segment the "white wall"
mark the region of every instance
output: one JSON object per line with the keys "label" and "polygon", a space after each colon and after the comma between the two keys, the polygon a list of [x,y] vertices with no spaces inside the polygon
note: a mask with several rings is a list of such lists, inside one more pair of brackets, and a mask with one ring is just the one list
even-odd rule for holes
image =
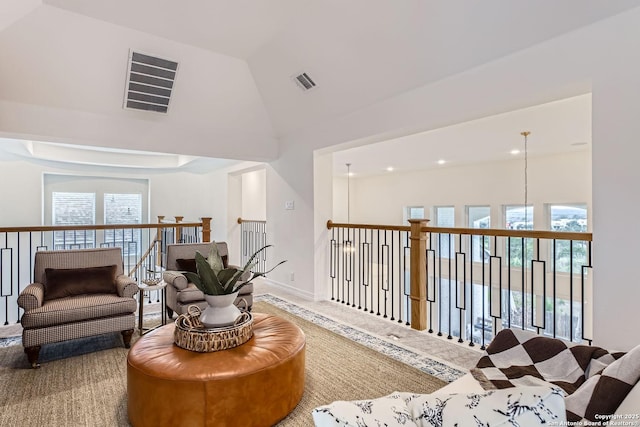
{"label": "white wall", "polygon": [[185,217],[185,221],[192,220],[196,221],[202,217],[213,217],[212,233],[215,240],[227,240],[227,213],[226,209],[227,191],[227,174],[221,171],[198,174],[182,172],[168,172],[148,171],[142,172],[88,169],[84,171],[48,166],[39,163],[22,160],[1,160],[0,165],[0,182],[4,183],[0,188],[0,198],[2,205],[0,212],[0,225],[5,226],[29,226],[42,224],[43,200],[42,180],[45,173],[96,176],[119,178],[149,179],[149,210],[151,223],[157,222],[157,215],[164,215],[169,219],[176,215]]}
{"label": "white wall", "polygon": [[[351,177],[351,222],[358,223],[403,225],[403,209],[408,206],[424,206],[427,218],[431,219],[433,206],[455,206],[457,227],[466,227],[465,205],[489,205],[493,207],[492,218],[492,227],[501,228],[501,211],[503,205],[522,205],[524,201],[524,162],[522,158],[512,160],[446,167],[437,169],[400,173],[395,172],[371,177]],[[534,206],[535,229],[547,229],[543,212],[547,203],[585,203],[591,207],[591,157],[589,151],[582,151],[542,157],[530,157],[528,163],[528,203]],[[334,212],[337,223],[344,220],[346,205],[346,178],[335,179],[338,188],[334,191]]]}
{"label": "white wall", "polygon": [[266,220],[266,171],[264,168],[259,170],[249,172],[242,174],[242,218],[253,220]]}
{"label": "white wall", "polygon": [[[443,126],[589,92],[593,92],[593,173],[594,291],[594,343],[605,347],[627,349],[640,343],[640,330],[636,326],[636,305],[640,298],[640,287],[635,286],[635,267],[637,263],[636,237],[632,227],[640,210],[640,200],[634,196],[640,177],[640,169],[634,164],[640,153],[637,137],[640,133],[640,109],[635,95],[640,92],[640,57],[629,53],[637,51],[640,38],[640,8],[628,12],[465,72],[376,103],[368,107],[286,136],[282,140],[279,159],[270,164],[267,186],[269,197],[267,213],[274,234],[278,239],[278,250],[290,259],[289,268],[295,269],[300,292],[323,296],[326,282],[314,282],[314,277],[321,277],[328,272],[315,272],[314,268],[327,269],[324,264],[314,266],[314,258],[326,254],[328,247],[314,244],[316,225],[326,221],[314,203],[313,151],[352,141],[364,143]],[[291,212],[281,210],[285,198],[299,198],[301,209]]]}

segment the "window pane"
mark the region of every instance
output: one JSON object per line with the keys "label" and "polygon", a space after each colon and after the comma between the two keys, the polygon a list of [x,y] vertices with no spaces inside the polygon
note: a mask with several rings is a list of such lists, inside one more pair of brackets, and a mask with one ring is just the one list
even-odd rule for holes
{"label": "window pane", "polygon": [[414,206],[410,207],[407,207],[407,219],[421,219],[425,218],[424,213],[424,207],[420,206]]}
{"label": "window pane", "polygon": [[[139,224],[142,220],[142,194],[126,194],[104,193],[104,211],[105,213],[104,224]],[[140,230],[128,229],[105,230],[105,242],[112,246],[118,246],[122,247],[124,256],[140,254],[140,243],[141,237]]]}
{"label": "window pane", "polygon": [[[468,212],[468,228],[477,228],[486,229],[490,228],[491,223],[490,218],[490,206],[470,206],[467,208]],[[490,241],[488,236],[472,236],[472,242],[473,262],[483,262],[488,263],[490,255]]]}
{"label": "window pane", "polygon": [[[454,207],[446,207],[440,206],[435,208],[435,227],[455,227],[455,211]],[[450,234],[437,234],[437,248],[436,250],[440,257],[445,258],[453,258],[453,236]]]}
{"label": "window pane", "polygon": [[[579,232],[587,232],[587,208],[586,204],[580,204],[578,205],[551,205],[549,209],[551,230],[556,231]],[[577,274],[581,274],[581,266],[587,264],[587,242],[575,241],[572,243],[568,240],[556,240],[555,256],[554,257],[556,271],[561,272],[572,272]],[[573,266],[570,260],[573,254]]]}
{"label": "window pane", "polygon": [[[57,192],[52,192],[52,225],[91,225],[95,224],[95,193]],[[74,249],[91,248],[95,247],[95,231],[68,230],[70,231],[58,231],[54,232],[54,240],[53,244],[55,250],[64,249]]]}
{"label": "window pane", "polygon": [[[505,224],[507,229],[520,230],[533,230],[534,216],[533,206],[527,206],[526,208],[522,205],[505,206]],[[533,252],[534,239],[514,238],[508,238],[508,249],[510,265],[515,267],[530,266]]]}

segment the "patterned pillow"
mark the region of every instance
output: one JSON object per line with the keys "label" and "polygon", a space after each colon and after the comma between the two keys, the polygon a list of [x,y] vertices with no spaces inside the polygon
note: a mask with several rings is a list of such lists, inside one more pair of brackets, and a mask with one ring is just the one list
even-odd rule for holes
{"label": "patterned pillow", "polygon": [[313,419],[316,427],[364,427],[368,426],[407,427],[419,427],[411,419],[411,414],[404,401],[397,392],[394,394],[376,399],[355,401],[337,401],[325,406],[315,408],[312,412]]}
{"label": "patterned pillow", "polygon": [[516,387],[507,389],[493,390],[470,394],[458,393],[447,394],[443,393],[419,394],[396,392],[378,399],[355,401],[339,401],[314,409],[312,413],[316,427],[377,427],[381,426],[430,427],[454,426],[461,427],[500,427],[525,426],[529,427],[546,426],[552,423],[559,425],[566,421],[564,393],[559,387],[549,385],[545,386]]}
{"label": "patterned pillow", "polygon": [[525,426],[529,427],[538,426],[547,426],[552,422],[557,425],[566,420],[564,393],[558,386],[527,386],[496,390],[490,390],[479,393],[466,394],[462,393],[450,394],[423,394],[404,396],[415,423],[420,427],[440,427],[445,426],[472,427]]}

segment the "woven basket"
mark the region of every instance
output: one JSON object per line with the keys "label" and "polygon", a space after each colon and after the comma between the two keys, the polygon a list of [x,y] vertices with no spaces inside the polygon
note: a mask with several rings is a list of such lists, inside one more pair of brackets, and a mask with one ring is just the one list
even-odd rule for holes
{"label": "woven basket", "polygon": [[232,348],[245,343],[253,336],[253,317],[249,312],[245,311],[239,316],[234,325],[216,328],[205,328],[200,321],[201,310],[194,305],[189,307],[187,313],[178,316],[175,322],[174,341],[177,346],[187,350],[204,353],[218,351]]}

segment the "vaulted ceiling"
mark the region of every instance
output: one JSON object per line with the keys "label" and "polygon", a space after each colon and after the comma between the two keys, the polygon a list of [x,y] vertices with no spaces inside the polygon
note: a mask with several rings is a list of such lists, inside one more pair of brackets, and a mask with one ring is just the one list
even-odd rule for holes
{"label": "vaulted ceiling", "polygon": [[[264,161],[278,157],[278,141],[303,129],[346,116],[377,102],[495,60],[640,5],[640,0],[566,0],[559,2],[496,0],[482,1],[396,0],[192,0],[180,2],[168,0],[42,0],[0,0],[0,136],[205,156]],[[166,115],[122,109],[129,48],[176,61],[179,66],[170,108]],[[318,86],[306,93],[295,84],[292,77],[305,71]]]}

